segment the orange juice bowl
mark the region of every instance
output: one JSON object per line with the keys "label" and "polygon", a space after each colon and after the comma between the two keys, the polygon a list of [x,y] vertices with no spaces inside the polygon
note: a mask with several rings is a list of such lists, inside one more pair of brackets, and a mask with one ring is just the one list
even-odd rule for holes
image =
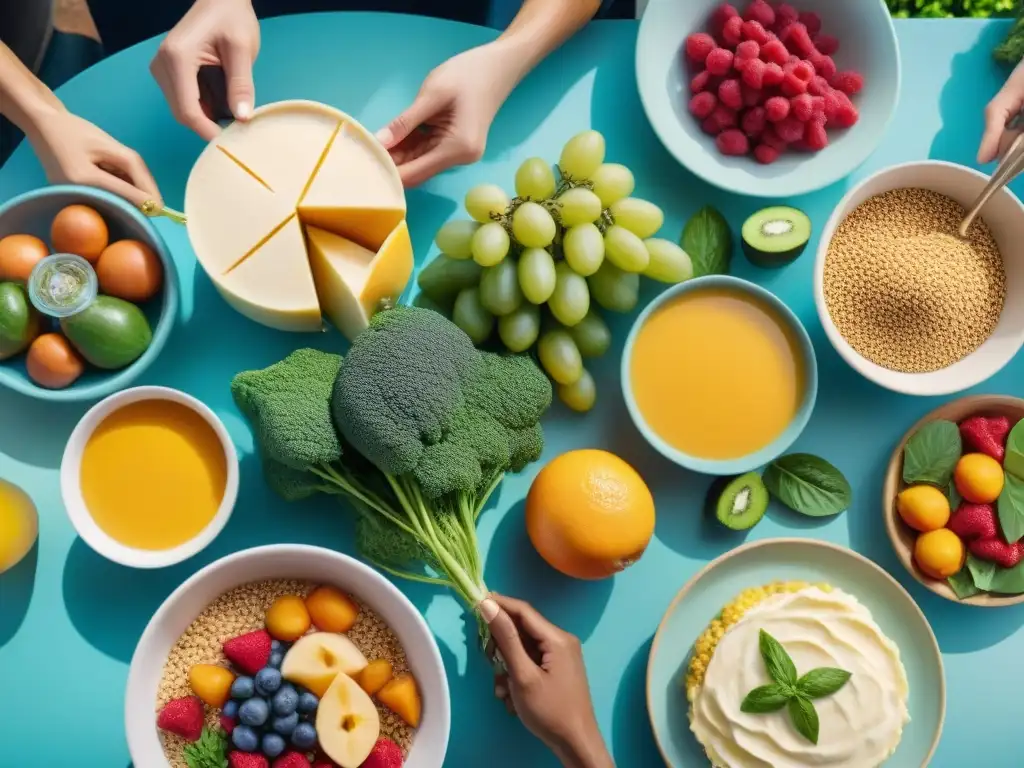
{"label": "orange juice bowl", "polygon": [[80,538],[96,552],[115,563],[136,568],[158,568],[176,564],[200,552],[220,533],[232,513],[238,494],[239,472],[237,452],[222,422],[206,405],[190,395],[166,387],[148,386],[126,389],[97,403],[80,420],[68,441],[61,463],[61,491],[65,509]]}

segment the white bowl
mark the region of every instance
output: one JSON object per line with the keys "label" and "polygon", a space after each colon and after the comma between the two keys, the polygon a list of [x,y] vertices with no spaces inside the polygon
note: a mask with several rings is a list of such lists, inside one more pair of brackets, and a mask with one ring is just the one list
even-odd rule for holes
{"label": "white bowl", "polygon": [[[156,568],[170,566],[192,557],[211,543],[224,527],[230,517],[237,498],[239,481],[239,464],[236,450],[224,425],[212,410],[194,397],[170,388],[155,386],[145,386],[127,389],[110,396],[93,406],[77,424],[68,441],[62,458],[60,476],[62,500],[70,521],[83,541],[97,553],[110,560],[125,566],[139,568]],[[222,502],[214,517],[194,538],[173,548],[164,550],[148,550],[129,547],[115,540],[99,527],[89,512],[81,491],[80,474],[83,450],[95,429],[111,413],[131,403],[156,399],[169,400],[188,407],[204,418],[218,436],[226,458],[227,476]]]}
{"label": "white bowl", "polygon": [[821,235],[815,264],[814,289],[818,315],[830,342],[844,360],[862,376],[883,387],[902,394],[926,396],[948,395],[968,389],[986,380],[1008,364],[1024,344],[1024,238],[1024,204],[1005,187],[990,199],[981,214],[997,242],[1003,259],[1006,278],[1005,304],[998,323],[991,336],[974,352],[951,366],[929,373],[906,373],[890,370],[864,358],[843,339],[831,318],[825,300],[823,286],[824,265],[830,242],[837,228],[856,207],[873,196],[901,188],[923,188],[937,192],[957,201],[966,208],[970,207],[990,178],[978,171],[948,162],[928,160],[901,164],[877,172],[849,191],[834,210]]}
{"label": "white bowl", "polygon": [[404,768],[442,768],[449,738],[451,713],[448,683],[437,643],[422,616],[413,605],[395,586],[369,567],[348,556],[324,548],[301,545],[271,545],[244,550],[217,560],[190,577],[165,600],[144,630],[131,661],[125,697],[125,723],[130,756],[136,768],[159,768],[167,765],[156,726],[156,705],[158,688],[170,649],[198,615],[219,596],[234,588],[257,580],[294,579],[331,584],[360,598],[373,609],[398,637],[423,699],[423,716]]}

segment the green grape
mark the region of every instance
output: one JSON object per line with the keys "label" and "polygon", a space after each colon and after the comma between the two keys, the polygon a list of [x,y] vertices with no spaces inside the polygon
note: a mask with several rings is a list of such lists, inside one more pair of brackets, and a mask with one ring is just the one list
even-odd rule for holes
{"label": "green grape", "polygon": [[631,231],[620,225],[616,224],[607,229],[604,236],[605,252],[608,261],[627,272],[642,272],[649,265],[650,257],[643,241]]}
{"label": "green grape", "polygon": [[605,253],[604,237],[596,225],[592,223],[586,223],[577,225],[566,230],[563,235],[562,246],[563,253],[566,261],[575,272],[585,277],[590,275],[597,271],[604,259]]}
{"label": "green grape", "polygon": [[594,130],[587,130],[573,137],[564,145],[559,161],[559,168],[562,175],[578,181],[588,179],[594,174],[603,162],[605,154],[605,139],[600,133]]}
{"label": "green grape", "polygon": [[498,318],[498,334],[505,347],[510,351],[516,353],[524,352],[531,347],[537,340],[540,330],[541,315],[539,307],[528,303],[523,303],[520,307],[511,313]]}
{"label": "green grape", "polygon": [[664,223],[664,215],[661,209],[653,203],[638,198],[628,197],[614,203],[610,207],[610,212],[616,224],[624,227],[641,239],[649,238],[655,235]]}
{"label": "green grape", "polygon": [[611,334],[610,330],[597,310],[592,308],[581,321],[569,329],[569,333],[573,338],[583,358],[590,358],[604,356],[611,344]]}
{"label": "green grape", "polygon": [[521,289],[527,300],[533,304],[539,305],[547,302],[555,289],[556,279],[555,261],[549,252],[541,248],[529,248],[522,251],[518,264],[518,278]]}
{"label": "green grape", "polygon": [[542,366],[547,373],[557,384],[570,385],[574,383],[582,376],[583,370],[582,359],[576,346],[568,332],[564,330],[553,330],[543,333],[538,342],[537,353]]}
{"label": "green grape", "polygon": [[563,226],[567,228],[580,224],[596,222],[600,217],[603,209],[600,198],[593,192],[583,187],[568,189],[555,200],[559,205],[559,215]]}
{"label": "green grape", "polygon": [[421,292],[440,304],[450,304],[461,290],[478,284],[482,268],[473,260],[455,260],[442,253],[437,256],[418,273],[417,282]]}
{"label": "green grape", "polygon": [[680,246],[673,242],[662,238],[650,238],[644,241],[650,258],[648,266],[643,270],[643,274],[652,279],[666,283],[681,283],[693,277],[693,266],[690,257]]}
{"label": "green grape", "polygon": [[480,226],[479,222],[468,220],[453,220],[442,225],[435,236],[435,243],[440,250],[452,259],[468,259],[472,257],[471,242],[474,234]]}
{"label": "green grape", "polygon": [[560,400],[573,411],[584,413],[590,411],[595,404],[597,395],[595,382],[590,373],[584,369],[581,375],[572,385],[557,385],[557,393]]}
{"label": "green grape", "polygon": [[606,260],[595,274],[588,278],[588,284],[592,297],[597,304],[606,310],[625,313],[631,311],[637,305],[639,294],[639,274],[626,272]]}
{"label": "green grape", "polygon": [[525,202],[517,208],[512,218],[512,229],[515,239],[525,248],[545,248],[553,243],[556,233],[556,224],[550,213],[540,204],[533,202]]}
{"label": "green grape", "polygon": [[474,344],[479,345],[488,339],[494,327],[494,318],[483,306],[480,299],[480,292],[477,287],[463,289],[455,299],[451,320],[470,337]]}
{"label": "green grape", "polygon": [[484,270],[480,282],[480,300],[485,309],[497,316],[503,316],[509,314],[515,310],[522,304],[523,298],[518,281],[517,266],[514,260],[510,258]]}
{"label": "green grape", "polygon": [[492,214],[497,215],[504,213],[509,204],[509,198],[501,187],[493,184],[484,184],[471,188],[466,194],[464,204],[466,210],[472,218],[481,223],[487,223],[493,221]]}
{"label": "green grape", "polygon": [[556,181],[554,173],[550,165],[543,158],[534,157],[526,160],[520,165],[515,174],[515,188],[517,196],[534,200],[544,200],[553,196],[556,190]]}
{"label": "green grape", "polygon": [[601,201],[603,208],[608,208],[614,203],[631,195],[635,187],[635,181],[633,173],[624,165],[613,163],[604,163],[590,177],[593,184],[593,191]]}
{"label": "green grape", "polygon": [[590,292],[585,278],[574,271],[564,262],[559,262],[556,268],[556,283],[554,292],[548,300],[548,306],[553,316],[563,325],[567,327],[572,327],[582,320],[589,310],[590,302]]}
{"label": "green grape", "polygon": [[510,250],[510,238],[503,225],[497,222],[492,222],[479,226],[472,238],[471,245],[472,257],[475,262],[484,267],[492,267],[504,260]]}

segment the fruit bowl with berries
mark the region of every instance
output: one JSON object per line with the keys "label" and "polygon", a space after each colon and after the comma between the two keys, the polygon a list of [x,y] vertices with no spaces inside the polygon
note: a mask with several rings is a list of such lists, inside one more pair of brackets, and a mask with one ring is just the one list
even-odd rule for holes
{"label": "fruit bowl with berries", "polygon": [[641,23],[636,58],[638,89],[648,118],[661,141],[682,165],[704,180],[730,192],[758,197],[782,197],[812,192],[839,181],[856,169],[881,142],[898,101],[901,67],[895,31],[884,0],[741,0],[727,4],[713,0],[651,0]]}

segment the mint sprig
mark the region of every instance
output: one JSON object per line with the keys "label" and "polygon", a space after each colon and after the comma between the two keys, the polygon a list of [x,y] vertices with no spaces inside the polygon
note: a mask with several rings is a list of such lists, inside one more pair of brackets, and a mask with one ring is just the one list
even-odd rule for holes
{"label": "mint sprig", "polygon": [[186,763],[190,768],[228,768],[228,742],[226,732],[216,729],[204,728],[199,740],[185,746],[183,752]]}
{"label": "mint sprig", "polygon": [[818,744],[820,722],[812,700],[832,695],[842,688],[851,677],[851,673],[841,669],[824,667],[813,669],[799,678],[794,662],[781,644],[767,632],[759,630],[759,649],[767,671],[774,683],[756,688],[747,694],[741,705],[741,711],[754,714],[777,712],[785,707],[796,730],[813,744]]}

